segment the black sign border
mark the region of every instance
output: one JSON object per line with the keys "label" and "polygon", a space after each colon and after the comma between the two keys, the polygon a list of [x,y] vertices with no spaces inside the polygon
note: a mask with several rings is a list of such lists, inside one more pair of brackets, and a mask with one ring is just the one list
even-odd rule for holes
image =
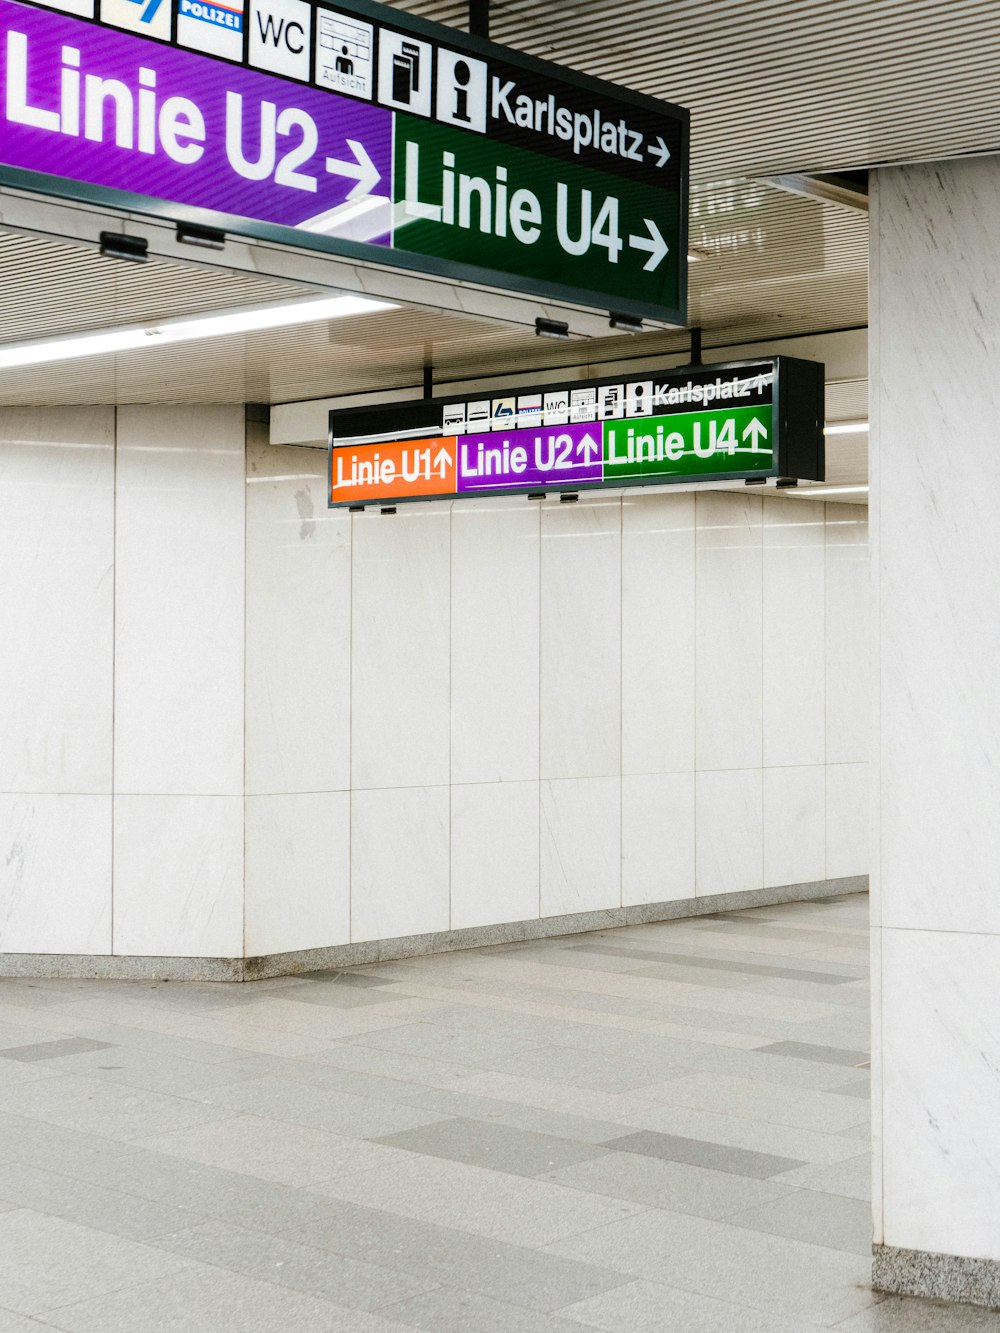
{"label": "black sign border", "polygon": [[[508,64],[535,76],[560,81],[587,93],[680,122],[678,308],[671,308],[616,296],[608,298],[591,290],[372,245],[311,235],[292,228],[162,200],[0,164],[0,191],[7,186],[89,205],[104,206],[173,223],[189,221],[224,231],[236,237],[243,236],[356,261],[433,276],[486,288],[578,306],[589,311],[621,313],[686,328],[690,134],[690,114],[687,109],[526,54],[370,0],[309,0],[314,41],[317,10],[338,10],[487,59]],[[137,33],[126,34],[157,46],[168,46],[229,67],[257,68],[179,45],[175,39],[176,15],[174,11],[170,42]],[[101,30],[122,31],[99,21],[28,0],[16,0],[29,8],[55,12]],[[318,87],[266,70],[257,71],[299,86]]]}
{"label": "black sign border", "polygon": [[[823,363],[779,355],[721,363],[646,369],[597,378],[565,382],[570,390],[623,383],[640,378],[666,379],[710,372],[720,375],[770,365],[773,369],[771,406],[774,435],[773,466],[768,470],[733,471],[622,482],[570,482],[560,485],[509,487],[363,501],[332,501],[334,449],[353,446],[334,442],[334,423],[338,419],[373,417],[380,411],[412,420],[412,426],[395,426],[395,430],[433,429],[438,437],[445,438],[439,425],[443,405],[513,394],[543,393],[559,383],[520,385],[501,391],[487,389],[372,408],[331,409],[329,416],[327,475],[327,506],[328,510],[378,511],[404,504],[467,501],[504,496],[520,498],[596,492],[612,494],[673,485],[701,485],[740,480],[790,478],[823,482],[825,478],[825,367]],[[403,438],[389,430],[385,434],[386,443]]]}

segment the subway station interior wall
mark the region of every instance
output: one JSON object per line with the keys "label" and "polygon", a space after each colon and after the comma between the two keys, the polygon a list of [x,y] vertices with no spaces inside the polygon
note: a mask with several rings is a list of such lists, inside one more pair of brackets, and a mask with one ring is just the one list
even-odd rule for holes
{"label": "subway station interior wall", "polygon": [[240,407],[0,410],[0,950],[222,957],[265,954],[867,873],[868,558],[866,509],[749,492],[582,498],[576,505],[513,499],[401,507],[394,517],[326,510],[324,453],[247,439]]}

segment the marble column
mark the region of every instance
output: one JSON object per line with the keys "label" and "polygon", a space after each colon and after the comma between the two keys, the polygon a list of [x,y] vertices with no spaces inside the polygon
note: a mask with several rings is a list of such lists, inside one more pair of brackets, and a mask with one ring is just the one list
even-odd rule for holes
{"label": "marble column", "polygon": [[882,1289],[1000,1305],[1000,595],[1000,542],[995,509],[1000,486],[1000,263],[995,232],[1000,209],[1000,156],[882,170],[873,174],[871,301],[872,549],[877,611],[875,837],[872,875],[874,1006],[874,1283]]}

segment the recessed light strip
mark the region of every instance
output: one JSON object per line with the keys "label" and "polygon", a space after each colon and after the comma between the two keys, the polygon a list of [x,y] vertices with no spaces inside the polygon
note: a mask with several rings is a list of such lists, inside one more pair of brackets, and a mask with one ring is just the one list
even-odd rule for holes
{"label": "recessed light strip", "polygon": [[821,498],[831,495],[866,495],[870,492],[868,484],[857,484],[855,485],[835,485],[831,486],[817,485],[808,485],[800,487],[792,493],[805,498]]}
{"label": "recessed light strip", "polygon": [[398,308],[394,303],[353,295],[339,295],[278,305],[260,305],[213,314],[168,319],[152,325],[135,325],[76,335],[0,345],[0,369],[11,369],[91,356],[157,347],[189,341],[293,326]]}

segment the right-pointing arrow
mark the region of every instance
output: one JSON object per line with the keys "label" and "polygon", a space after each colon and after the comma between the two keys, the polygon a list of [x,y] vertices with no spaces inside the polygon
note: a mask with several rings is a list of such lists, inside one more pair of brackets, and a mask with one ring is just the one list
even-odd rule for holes
{"label": "right-pointing arrow", "polygon": [[759,442],[761,438],[766,439],[768,435],[767,429],[759,419],[752,417],[742,432],[742,437],[745,441],[749,436],[751,439],[751,446],[754,451],[759,450]]}
{"label": "right-pointing arrow", "polygon": [[643,265],[644,271],[652,271],[656,269],[668,252],[669,248],[656,223],[648,218],[643,218],[649,234],[648,238],[641,235],[633,234],[629,236],[628,241],[630,248],[648,251],[650,257]]}
{"label": "right-pointing arrow", "polygon": [[356,160],[353,162],[331,158],[326,159],[325,168],[328,173],[341,175],[357,182],[346,195],[349,200],[370,193],[381,179],[381,174],[362,143],[349,137],[346,142]]}
{"label": "right-pointing arrow", "polygon": [[648,149],[650,154],[658,158],[657,167],[662,168],[671,157],[671,152],[661,135],[657,135],[656,144],[649,144]]}

